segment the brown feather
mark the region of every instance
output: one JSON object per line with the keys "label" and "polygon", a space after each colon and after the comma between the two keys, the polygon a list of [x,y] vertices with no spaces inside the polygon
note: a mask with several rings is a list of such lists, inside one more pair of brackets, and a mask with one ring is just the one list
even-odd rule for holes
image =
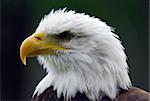
{"label": "brown feather", "polygon": [[[99,100],[100,101],[150,101],[150,93],[147,92],[139,88],[135,87],[132,87],[128,90],[120,90],[120,91],[115,99],[112,100],[110,99],[106,96]],[[61,96],[62,97],[58,99],[57,96],[56,91],[53,91],[53,88],[51,87],[46,90],[40,95],[39,96],[35,95],[32,99],[32,101],[65,101],[63,97]],[[72,98],[71,101],[89,101],[85,94],[77,93],[75,98]]]}

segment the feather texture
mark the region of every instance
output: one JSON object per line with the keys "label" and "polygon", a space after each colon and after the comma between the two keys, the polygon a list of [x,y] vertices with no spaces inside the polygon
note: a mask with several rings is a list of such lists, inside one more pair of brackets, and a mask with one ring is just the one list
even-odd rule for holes
{"label": "feather texture", "polygon": [[51,87],[57,91],[57,97],[59,98],[63,95],[66,99],[70,99],[76,96],[77,92],[83,93],[90,99],[94,101],[100,97],[107,96],[112,99],[114,99],[118,92],[119,88],[126,90],[131,87],[131,83],[130,79],[128,75],[128,66],[126,60],[127,58],[124,52],[124,47],[122,46],[118,36],[114,33],[112,28],[103,22],[99,19],[94,17],[90,17],[89,15],[82,13],[77,13],[71,10],[66,12],[66,9],[56,11],[52,10],[49,14],[42,19],[37,29],[36,28],[36,33],[41,32],[46,33],[48,37],[48,35],[56,35],[65,31],[68,31],[74,35],[74,38],[68,41],[63,41],[59,43],[65,47],[71,49],[63,54],[55,55],[42,55],[38,56],[38,60],[41,65],[43,65],[43,68],[47,70],[47,75],[37,86],[33,96],[36,94],[39,95],[43,93],[47,88]]}
{"label": "feather texture", "polygon": [[[97,100],[98,101],[149,101],[150,97],[150,94],[147,92],[141,89],[135,87],[132,87],[128,90],[126,90],[120,89],[116,97],[117,98],[115,98],[111,100],[109,97],[105,96],[104,97]],[[36,94],[33,98],[32,101],[64,101],[64,98],[62,96],[59,98],[57,98],[56,91],[53,91],[53,88],[51,87],[47,89],[42,93],[42,94],[38,96]],[[85,94],[82,94],[78,92],[75,97],[70,100],[73,101],[90,101],[86,96]]]}

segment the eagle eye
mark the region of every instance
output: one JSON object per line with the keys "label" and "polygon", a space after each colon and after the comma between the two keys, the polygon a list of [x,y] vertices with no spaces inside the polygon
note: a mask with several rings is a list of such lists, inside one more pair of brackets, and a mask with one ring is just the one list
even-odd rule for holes
{"label": "eagle eye", "polygon": [[69,31],[65,31],[56,36],[59,38],[64,40],[71,39],[73,36]]}

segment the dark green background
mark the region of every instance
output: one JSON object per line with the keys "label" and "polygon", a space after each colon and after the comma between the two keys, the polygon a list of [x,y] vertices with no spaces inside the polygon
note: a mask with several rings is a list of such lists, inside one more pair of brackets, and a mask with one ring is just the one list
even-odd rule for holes
{"label": "dark green background", "polygon": [[19,48],[21,43],[28,35],[32,34],[38,25],[39,22],[42,17],[54,8],[56,9],[66,7],[69,9],[74,9],[79,12],[85,12],[88,14],[93,15],[100,18],[104,21],[109,25],[115,28],[116,33],[120,36],[122,42],[125,47],[128,58],[128,62],[130,67],[130,76],[134,85],[144,89],[148,91],[149,87],[149,77],[148,52],[149,52],[148,48],[149,44],[148,40],[148,0],[90,0],[2,0],[1,3],[1,99],[6,100],[29,100],[31,97],[35,87],[42,78],[44,77],[45,73],[37,62],[35,58],[28,59],[28,66],[25,67],[21,62],[19,56]]}

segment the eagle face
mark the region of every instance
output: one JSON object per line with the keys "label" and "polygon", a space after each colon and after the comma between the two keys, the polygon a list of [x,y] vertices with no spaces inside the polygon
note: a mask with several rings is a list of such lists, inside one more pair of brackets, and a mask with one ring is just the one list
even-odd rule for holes
{"label": "eagle face", "polygon": [[26,57],[32,57],[37,56],[39,63],[43,65],[43,66],[47,71],[47,75],[38,85],[35,90],[34,94],[40,94],[49,87],[53,86],[55,91],[56,89],[58,98],[62,95],[65,97],[70,98],[75,96],[77,92],[85,93],[90,100],[95,100],[102,96],[106,95],[113,99],[116,95],[118,91],[118,87],[124,89],[128,89],[131,85],[130,79],[128,75],[128,67],[126,61],[126,56],[124,52],[124,49],[119,40],[117,35],[112,32],[112,28],[110,27],[99,19],[94,17],[90,17],[90,16],[83,13],[75,13],[75,11],[66,11],[66,9],[58,10],[54,12],[53,10],[46,16],[42,19],[34,34],[25,39],[21,45],[20,50],[20,57],[24,64],[26,64]]}

